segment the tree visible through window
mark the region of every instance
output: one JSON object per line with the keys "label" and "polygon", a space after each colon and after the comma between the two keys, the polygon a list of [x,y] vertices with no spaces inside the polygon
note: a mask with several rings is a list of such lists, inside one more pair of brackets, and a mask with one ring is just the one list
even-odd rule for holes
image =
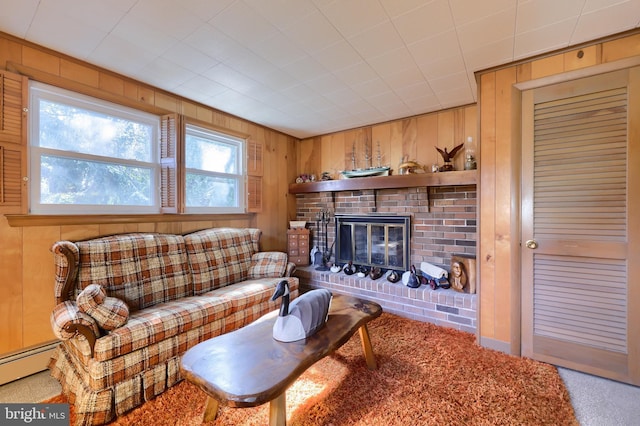
{"label": "tree visible through window", "polygon": [[192,125],[187,125],[185,141],[186,193],[186,211],[208,211],[212,209],[217,212],[242,212],[244,208],[244,177],[243,172],[244,140]]}
{"label": "tree visible through window", "polygon": [[37,213],[78,213],[159,212],[158,181],[159,166],[157,147],[159,121],[158,117],[34,82],[30,90],[31,104],[31,211]]}

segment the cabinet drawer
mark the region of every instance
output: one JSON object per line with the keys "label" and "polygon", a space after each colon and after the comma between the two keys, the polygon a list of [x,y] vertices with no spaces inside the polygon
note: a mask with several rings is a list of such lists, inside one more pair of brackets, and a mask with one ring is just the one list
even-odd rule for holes
{"label": "cabinet drawer", "polygon": [[295,264],[299,266],[304,266],[309,265],[309,263],[310,261],[308,256],[300,256],[296,257],[290,257],[289,260]]}

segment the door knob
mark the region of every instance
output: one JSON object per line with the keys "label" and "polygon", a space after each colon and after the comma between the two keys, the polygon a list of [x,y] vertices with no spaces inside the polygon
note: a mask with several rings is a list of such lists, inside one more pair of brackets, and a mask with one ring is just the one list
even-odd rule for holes
{"label": "door knob", "polygon": [[527,240],[526,243],[525,242],[527,248],[531,249],[535,249],[539,246],[538,245],[537,241],[533,240]]}

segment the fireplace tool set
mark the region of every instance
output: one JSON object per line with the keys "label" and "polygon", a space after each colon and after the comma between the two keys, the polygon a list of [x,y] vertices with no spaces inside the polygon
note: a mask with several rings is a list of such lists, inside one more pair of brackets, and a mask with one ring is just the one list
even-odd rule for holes
{"label": "fireplace tool set", "polygon": [[327,265],[331,255],[328,245],[328,224],[331,218],[331,212],[328,210],[322,210],[316,214],[316,228],[318,241],[317,243],[319,248],[315,253],[313,261],[313,264],[317,266],[314,270],[323,271],[327,271],[331,269]]}

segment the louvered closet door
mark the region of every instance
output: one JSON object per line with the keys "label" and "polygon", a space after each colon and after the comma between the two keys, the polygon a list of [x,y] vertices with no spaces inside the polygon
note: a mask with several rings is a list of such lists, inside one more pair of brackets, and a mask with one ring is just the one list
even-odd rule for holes
{"label": "louvered closet door", "polygon": [[636,384],[640,383],[638,371],[638,292],[632,285],[634,275],[638,283],[638,204],[638,190],[639,146],[637,124],[638,116],[637,69],[615,72],[523,92],[522,282],[523,286],[522,350],[525,356],[598,375]]}

